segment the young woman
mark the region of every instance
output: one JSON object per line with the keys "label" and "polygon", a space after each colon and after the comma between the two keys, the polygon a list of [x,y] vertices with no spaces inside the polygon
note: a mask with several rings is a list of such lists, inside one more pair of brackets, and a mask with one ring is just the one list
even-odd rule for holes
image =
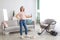
{"label": "young woman", "polygon": [[28,18],[33,17],[25,14],[25,9],[22,5],[20,8],[20,12],[15,16],[21,21],[19,21],[20,27],[20,34],[21,36],[19,37],[24,38],[22,35],[22,28],[23,26],[25,30],[25,34],[27,37],[31,37],[26,34],[28,34],[27,31],[28,33],[26,23],[25,21],[27,17]]}

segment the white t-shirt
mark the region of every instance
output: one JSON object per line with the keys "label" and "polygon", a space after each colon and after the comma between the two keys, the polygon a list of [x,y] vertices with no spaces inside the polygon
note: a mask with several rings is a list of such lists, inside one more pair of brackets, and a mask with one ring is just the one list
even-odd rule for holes
{"label": "white t-shirt", "polygon": [[26,16],[25,12],[19,12],[18,15],[19,13],[20,20],[26,20]]}

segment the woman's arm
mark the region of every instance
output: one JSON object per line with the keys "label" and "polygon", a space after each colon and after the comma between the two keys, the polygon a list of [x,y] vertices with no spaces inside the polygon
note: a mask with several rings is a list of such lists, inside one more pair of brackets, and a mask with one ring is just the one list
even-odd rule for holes
{"label": "woman's arm", "polygon": [[17,14],[16,17],[18,19],[20,19],[19,14]]}
{"label": "woman's arm", "polygon": [[32,16],[33,15],[29,16],[31,15],[26,15],[25,14],[26,18],[31,18]]}

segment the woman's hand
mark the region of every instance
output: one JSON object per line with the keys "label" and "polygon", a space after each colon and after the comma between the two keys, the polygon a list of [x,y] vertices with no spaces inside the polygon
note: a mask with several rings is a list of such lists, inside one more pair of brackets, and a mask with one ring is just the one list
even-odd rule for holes
{"label": "woman's hand", "polygon": [[26,15],[26,18],[31,18],[32,16],[33,15],[29,16],[31,15]]}
{"label": "woman's hand", "polygon": [[18,19],[20,19],[19,14],[17,14],[16,17]]}

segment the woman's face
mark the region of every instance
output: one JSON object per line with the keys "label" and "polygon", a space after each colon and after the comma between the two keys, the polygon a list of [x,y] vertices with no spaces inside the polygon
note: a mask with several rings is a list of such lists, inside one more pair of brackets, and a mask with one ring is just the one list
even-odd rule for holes
{"label": "woman's face", "polygon": [[24,7],[23,6],[20,8],[20,12],[24,12]]}

